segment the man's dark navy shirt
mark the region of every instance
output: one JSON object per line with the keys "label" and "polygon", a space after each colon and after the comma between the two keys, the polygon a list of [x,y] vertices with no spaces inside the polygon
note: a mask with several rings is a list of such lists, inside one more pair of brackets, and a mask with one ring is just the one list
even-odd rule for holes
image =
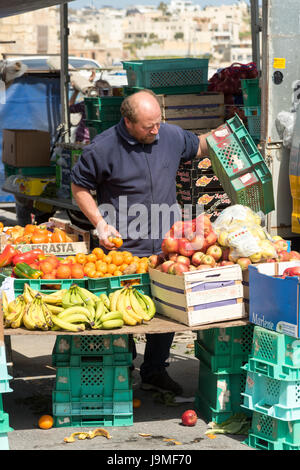
{"label": "man's dark navy shirt", "polygon": [[[159,229],[159,235],[155,239],[151,238],[150,232],[153,227],[153,218],[151,223],[151,206],[165,204],[169,206],[176,204],[176,174],[181,159],[187,161],[195,157],[199,146],[199,140],[196,135],[177,126],[165,123],[161,124],[156,140],[151,144],[144,144],[140,143],[128,133],[123,118],[119,123],[98,135],[93,140],[90,145],[86,146],[78,162],[72,169],[71,178],[73,183],[84,188],[97,191],[98,205],[112,204],[116,212],[116,221],[106,220],[112,223],[122,235],[122,229],[128,228],[134,219],[140,215],[135,209],[139,203],[147,208],[149,217],[142,227],[136,229],[142,233],[142,238],[132,239],[125,237],[122,249],[131,251],[138,256],[149,256],[154,253],[161,253],[161,243],[165,234]],[[127,196],[127,211],[123,212],[119,203],[122,196]]]}

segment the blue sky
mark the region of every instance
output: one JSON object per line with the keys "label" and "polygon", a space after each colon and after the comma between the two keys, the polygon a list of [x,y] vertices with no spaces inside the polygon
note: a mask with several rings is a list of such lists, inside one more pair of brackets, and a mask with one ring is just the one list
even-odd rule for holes
{"label": "blue sky", "polygon": [[[104,5],[109,5],[120,8],[125,8],[129,6],[138,5],[136,4],[145,5],[158,5],[162,0],[76,0],[69,3],[69,8],[81,8],[85,6],[89,6],[93,5],[94,7],[99,8]],[[210,5],[213,6],[228,5],[238,3],[238,0],[194,0],[194,4],[198,4],[202,7]],[[169,3],[169,0],[164,0],[165,3]],[[246,2],[249,3],[249,1]]]}

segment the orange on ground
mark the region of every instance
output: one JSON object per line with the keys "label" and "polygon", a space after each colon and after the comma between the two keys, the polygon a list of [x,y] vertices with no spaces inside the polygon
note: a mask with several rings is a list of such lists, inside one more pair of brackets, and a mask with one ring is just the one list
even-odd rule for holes
{"label": "orange on ground", "polygon": [[56,272],[56,278],[59,279],[67,279],[71,277],[71,268],[69,265],[65,264],[61,264],[57,267]]}
{"label": "orange on ground", "polygon": [[137,398],[133,398],[133,408],[139,408],[141,405],[141,400]]}
{"label": "orange on ground", "polygon": [[42,429],[50,429],[53,425],[54,421],[52,416],[48,415],[44,415],[40,417],[38,421],[38,426]]}

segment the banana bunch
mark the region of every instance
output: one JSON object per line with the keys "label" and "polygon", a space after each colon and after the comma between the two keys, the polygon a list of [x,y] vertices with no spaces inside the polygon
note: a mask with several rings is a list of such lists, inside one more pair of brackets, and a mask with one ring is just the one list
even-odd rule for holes
{"label": "banana bunch", "polygon": [[110,295],[110,304],[111,310],[117,310],[123,314],[123,318],[124,324],[134,326],[151,320],[151,318],[155,315],[156,311],[155,305],[152,299],[148,296],[139,292],[137,289],[130,287],[125,287],[115,291],[115,292]]}

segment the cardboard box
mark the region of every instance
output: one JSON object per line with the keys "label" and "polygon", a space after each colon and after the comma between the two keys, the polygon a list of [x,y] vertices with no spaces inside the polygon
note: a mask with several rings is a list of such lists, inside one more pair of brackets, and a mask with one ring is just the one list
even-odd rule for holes
{"label": "cardboard box", "polygon": [[45,131],[35,130],[7,129],[3,129],[2,160],[2,162],[17,167],[40,166],[50,166],[50,133]]}
{"label": "cardboard box", "polygon": [[[62,243],[53,243],[31,244],[12,245],[22,252],[26,252],[36,248],[42,249],[46,255],[53,254],[59,256],[68,256],[80,253],[88,254],[90,251],[90,232],[82,229],[66,221],[55,218],[50,218],[48,222],[41,225],[46,225],[50,228],[58,227],[66,231],[69,237],[71,237],[73,241]],[[8,242],[8,239],[5,233],[0,233],[0,252],[2,252]]]}
{"label": "cardboard box", "polygon": [[151,291],[158,313],[164,315],[188,326],[193,326],[243,318],[248,317],[244,307],[243,296],[242,271],[239,265],[234,265],[195,271],[187,272],[181,276],[164,273],[157,270],[149,268],[149,272],[151,283]]}
{"label": "cardboard box", "polygon": [[[298,277],[288,277],[284,279],[279,278],[287,267],[300,266],[300,261],[288,261],[290,262],[269,263],[265,263],[254,265],[250,265],[248,269],[249,283],[249,321],[264,328],[275,331],[294,337],[300,338],[300,317],[299,313],[300,307],[299,303],[300,283]],[[245,271],[244,282],[247,282],[247,274]]]}

